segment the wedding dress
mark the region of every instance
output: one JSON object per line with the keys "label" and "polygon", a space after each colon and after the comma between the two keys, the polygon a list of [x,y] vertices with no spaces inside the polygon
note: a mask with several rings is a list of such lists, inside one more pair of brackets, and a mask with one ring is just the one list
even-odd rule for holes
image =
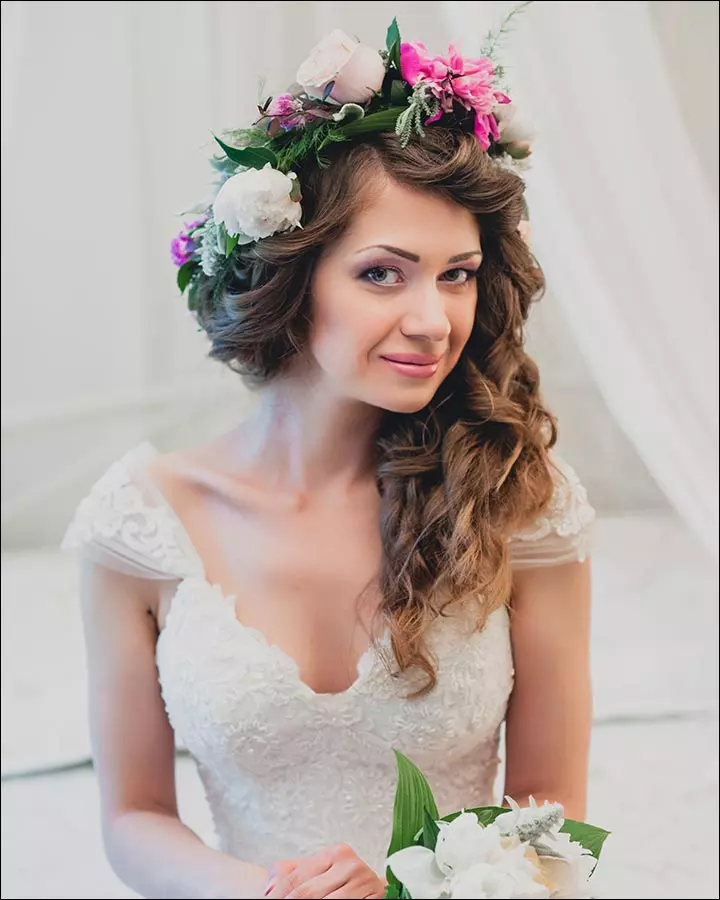
{"label": "wedding dress", "polygon": [[[461,614],[435,621],[427,641],[438,665],[438,687],[421,700],[407,700],[408,681],[394,678],[382,661],[390,646],[387,634],[361,657],[355,682],[340,694],[318,694],[302,681],[294,660],[236,617],[234,600],[208,581],[202,563],[177,515],[149,476],[148,464],[158,452],[145,442],[113,464],[80,505],[62,544],[64,549],[77,551],[98,563],[135,576],[178,582],[172,604],[157,644],[158,675],[168,716],[178,739],[196,761],[214,819],[219,849],[265,867],[275,860],[312,854],[330,843],[345,842],[378,873],[382,873],[391,831],[396,774],[395,748],[411,758],[427,775],[442,814],[461,808],[491,804],[498,762],[499,733],[514,678],[507,612],[502,608],[491,615],[484,630],[476,634]],[[533,527],[510,540],[511,561],[515,568],[557,564],[585,558],[595,514],[574,471],[560,456],[553,455],[557,470],[552,507]]]}

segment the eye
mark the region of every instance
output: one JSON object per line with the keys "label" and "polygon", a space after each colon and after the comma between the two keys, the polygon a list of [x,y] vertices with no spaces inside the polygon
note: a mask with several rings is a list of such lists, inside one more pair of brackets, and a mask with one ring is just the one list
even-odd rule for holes
{"label": "eye", "polygon": [[456,268],[444,273],[443,278],[451,284],[462,285],[469,283],[476,275],[476,271],[462,268]]}
{"label": "eye", "polygon": [[366,270],[361,274],[361,278],[377,285],[384,286],[393,286],[398,284],[402,281],[401,274],[398,270],[389,267],[381,266],[375,266]]}

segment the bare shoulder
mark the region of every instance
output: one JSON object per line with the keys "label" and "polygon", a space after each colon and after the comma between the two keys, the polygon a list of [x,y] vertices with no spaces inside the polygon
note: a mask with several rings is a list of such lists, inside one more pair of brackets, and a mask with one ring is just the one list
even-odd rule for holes
{"label": "bare shoulder", "polygon": [[300,502],[297,496],[280,491],[259,474],[256,468],[257,460],[253,461],[243,450],[243,437],[242,428],[212,441],[181,450],[158,455],[151,463],[150,474],[167,499],[178,512],[199,501],[203,494],[214,494],[236,506],[238,510],[257,511],[261,509],[292,508]]}

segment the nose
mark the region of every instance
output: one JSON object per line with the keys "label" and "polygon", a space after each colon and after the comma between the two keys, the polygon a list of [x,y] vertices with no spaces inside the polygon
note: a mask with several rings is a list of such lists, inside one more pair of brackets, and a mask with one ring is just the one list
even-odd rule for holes
{"label": "nose", "polygon": [[446,300],[438,290],[436,286],[410,297],[410,302],[402,322],[401,331],[406,337],[426,340],[430,342],[437,343],[446,340],[450,333],[451,328],[446,308]]}

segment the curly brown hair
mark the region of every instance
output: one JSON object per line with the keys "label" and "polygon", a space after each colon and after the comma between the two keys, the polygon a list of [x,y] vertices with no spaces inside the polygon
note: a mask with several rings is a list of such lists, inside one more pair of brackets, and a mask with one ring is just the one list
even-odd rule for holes
{"label": "curly brown hair", "polygon": [[330,146],[323,166],[313,159],[297,171],[303,191],[303,228],[236,249],[229,266],[218,279],[202,276],[197,290],[197,316],[212,342],[210,354],[243,375],[250,384],[263,384],[281,373],[307,346],[311,325],[311,279],[322,250],[342,236],[354,216],[373,198],[369,186],[379,173],[406,187],[428,191],[461,205],[478,219],[484,258],[477,274],[478,298],[474,328],[458,364],[426,407],[414,414],[385,413],[377,437],[377,477],[381,498],[382,561],[378,579],[381,599],[377,614],[387,622],[398,675],[413,668],[428,678],[410,697],[425,696],[437,683],[436,666],[425,640],[428,627],[453,604],[475,602],[477,630],[482,628],[491,612],[510,601],[511,585],[508,537],[545,511],[555,488],[549,453],[557,438],[556,421],[541,401],[538,368],[524,349],[524,326],[532,304],[544,290],[543,274],[517,230],[525,209],[523,180],[483,153],[473,136],[436,127],[404,148],[393,134],[376,134],[354,143]]}

